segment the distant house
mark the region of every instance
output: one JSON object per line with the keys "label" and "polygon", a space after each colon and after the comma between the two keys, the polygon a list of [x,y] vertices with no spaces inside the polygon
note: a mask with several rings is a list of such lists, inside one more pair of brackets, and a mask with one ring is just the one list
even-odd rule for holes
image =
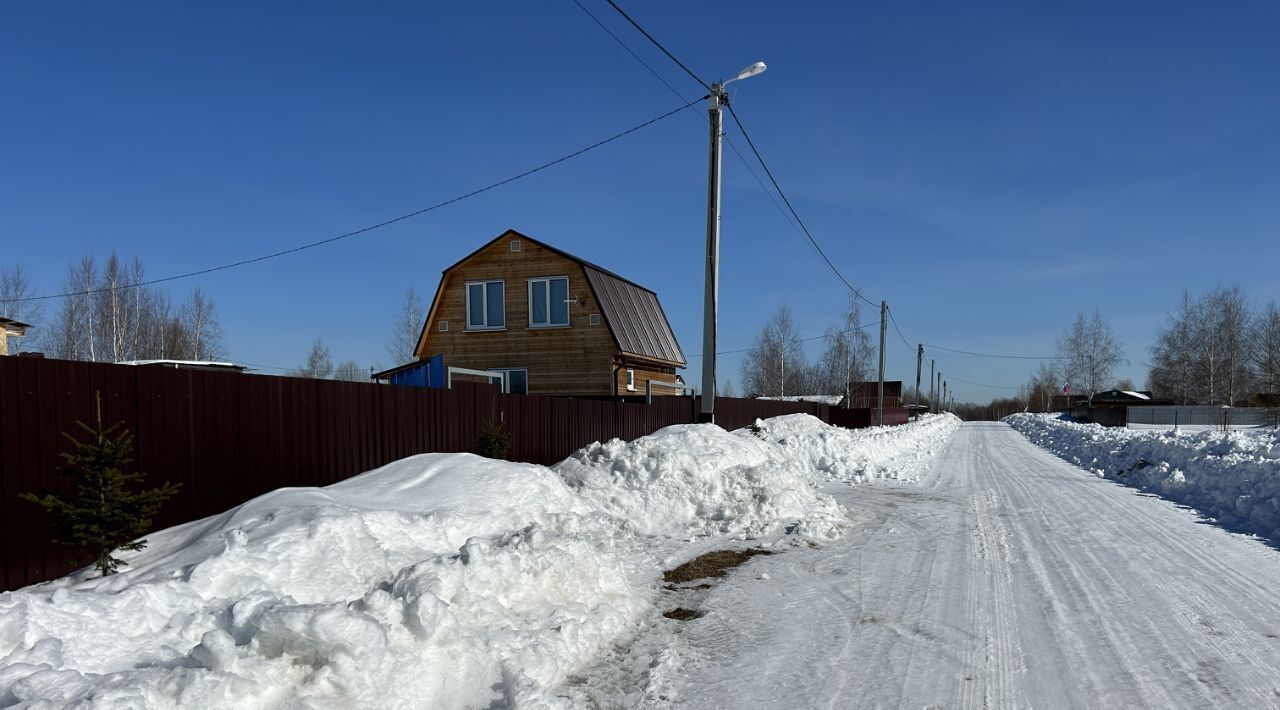
{"label": "distant house", "polygon": [[[23,337],[32,326],[28,324],[12,319],[0,317],[0,356],[6,355],[10,355],[9,339]],[[14,349],[16,352],[16,345]]]}
{"label": "distant house", "polygon": [[[845,406],[849,408],[878,408],[879,381],[857,382],[850,383],[848,401]],[[902,381],[886,381],[884,383],[885,408],[902,408]]]}
{"label": "distant house", "polygon": [[230,362],[194,360],[158,359],[142,360],[123,361],[116,364],[141,367],[192,370],[231,372],[240,373],[247,369],[246,366],[240,365]]}
{"label": "distant house", "polygon": [[[507,372],[512,392],[555,395],[643,395],[646,381],[675,382],[686,361],[655,292],[599,266],[510,229],[444,270],[414,354],[422,364],[439,354],[444,367]],[[678,394],[681,390],[654,385],[654,393]],[[403,366],[386,372],[405,372]]]}
{"label": "distant house", "polygon": [[1161,400],[1155,399],[1152,392],[1146,391],[1110,390],[1096,393],[1087,404],[1094,408],[1123,408],[1137,406],[1164,406],[1174,404],[1172,400]]}

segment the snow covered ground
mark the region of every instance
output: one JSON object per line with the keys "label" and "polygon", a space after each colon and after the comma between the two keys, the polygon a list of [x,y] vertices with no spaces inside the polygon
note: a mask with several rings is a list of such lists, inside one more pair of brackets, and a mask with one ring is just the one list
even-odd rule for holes
{"label": "snow covered ground", "polygon": [[1014,414],[1005,420],[1036,444],[1100,476],[1145,490],[1194,508],[1232,530],[1253,533],[1280,544],[1280,433],[1272,429],[1237,431],[1159,431],[1101,427],[1094,424],[1080,424],[1056,415]]}
{"label": "snow covered ground", "polygon": [[395,707],[574,707],[593,696],[613,703],[630,696],[645,676],[604,667],[643,640],[661,646],[674,631],[660,622],[661,571],[708,548],[746,540],[784,550],[835,540],[848,522],[846,511],[817,486],[825,481],[917,477],[958,425],[946,415],[901,427],[850,432],[834,429],[805,414],[763,421],[757,434],[695,425],[671,427],[633,442],[594,443],[553,468],[495,461],[464,454],[425,454],[397,462],[326,488],[280,489],[217,516],[149,535],[148,549],[123,555],[131,564],[120,575],[98,580],[85,573],[0,595],[0,707],[262,708]]}
{"label": "snow covered ground", "polygon": [[653,651],[643,693],[625,708],[988,708],[1056,710],[1087,708],[1280,708],[1280,553],[1260,541],[1210,525],[1169,501],[1099,478],[1028,442],[1003,422],[967,422],[943,448],[917,484],[883,481],[856,487],[833,484],[826,489],[852,511],[845,535],[816,549],[801,548],[757,558],[685,603],[703,616],[686,622],[670,622],[679,631]]}

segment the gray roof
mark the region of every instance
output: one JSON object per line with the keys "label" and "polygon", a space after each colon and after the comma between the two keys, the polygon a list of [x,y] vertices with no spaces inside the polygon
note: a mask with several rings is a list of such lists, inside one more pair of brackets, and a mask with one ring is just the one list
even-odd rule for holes
{"label": "gray roof", "polygon": [[682,367],[687,363],[655,293],[592,264],[579,260],[589,284],[620,350],[626,353],[676,363]]}

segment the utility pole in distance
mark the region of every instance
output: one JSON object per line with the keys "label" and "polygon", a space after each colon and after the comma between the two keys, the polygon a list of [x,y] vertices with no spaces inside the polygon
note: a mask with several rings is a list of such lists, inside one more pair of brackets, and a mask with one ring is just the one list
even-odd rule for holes
{"label": "utility pole in distance", "polygon": [[937,404],[934,388],[935,372],[935,367],[936,361],[931,358],[931,374],[930,378],[931,386],[931,392],[930,397],[931,409],[936,408]]}
{"label": "utility pole in distance", "polygon": [[887,302],[883,300],[881,304],[880,323],[879,368],[878,390],[877,403],[877,426],[883,426],[883,410],[885,361],[886,353],[885,349],[886,327]]}
{"label": "utility pole in distance", "polygon": [[916,388],[916,394],[915,403],[917,406],[917,413],[921,398],[920,388],[922,369],[923,345],[918,343],[917,359]]}
{"label": "utility pole in distance", "polygon": [[766,70],[764,62],[757,62],[742,70],[734,79],[712,85],[708,101],[710,132],[710,150],[707,219],[707,236],[705,272],[702,395],[698,421],[702,423],[713,423],[716,391],[716,346],[718,303],[718,272],[721,172],[721,141],[723,134],[723,106],[728,104],[729,98],[724,88],[728,83],[756,75]]}

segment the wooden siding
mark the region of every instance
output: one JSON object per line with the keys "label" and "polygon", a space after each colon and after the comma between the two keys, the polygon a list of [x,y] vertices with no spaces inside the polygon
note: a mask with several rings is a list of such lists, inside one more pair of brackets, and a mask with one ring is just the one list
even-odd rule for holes
{"label": "wooden siding", "polygon": [[[618,365],[616,380],[617,394],[627,396],[644,395],[646,390],[646,382],[650,380],[665,382],[675,382],[676,373],[673,367],[667,367],[624,362]],[[667,387],[662,387],[655,385],[653,391],[654,395],[682,395],[685,391]],[[627,369],[634,370],[634,390],[627,390]]]}
{"label": "wooden siding", "polygon": [[[422,345],[416,353],[420,359],[442,353],[444,365],[476,369],[527,368],[530,394],[554,395],[579,394],[612,395],[611,375],[617,347],[602,317],[596,325],[590,325],[589,316],[600,312],[579,263],[522,238],[520,252],[510,251],[511,238],[498,240],[444,274],[435,302],[432,306]],[[528,278],[568,276],[570,327],[533,328],[529,327]],[[466,332],[466,281],[504,280],[505,330]],[[448,331],[440,332],[440,321],[448,321]]]}

